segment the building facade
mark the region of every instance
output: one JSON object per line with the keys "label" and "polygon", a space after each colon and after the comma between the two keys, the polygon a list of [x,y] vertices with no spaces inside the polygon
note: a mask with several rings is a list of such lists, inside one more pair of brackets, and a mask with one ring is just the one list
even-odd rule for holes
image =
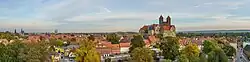
{"label": "building facade", "polygon": [[169,15],[166,19],[165,21],[164,18],[162,15],[159,17],[159,24],[145,25],[141,28],[140,29],[139,31],[141,35],[142,34],[144,36],[155,35],[160,34],[164,37],[175,37],[176,35],[176,30],[175,25],[172,25],[171,23],[171,19]]}

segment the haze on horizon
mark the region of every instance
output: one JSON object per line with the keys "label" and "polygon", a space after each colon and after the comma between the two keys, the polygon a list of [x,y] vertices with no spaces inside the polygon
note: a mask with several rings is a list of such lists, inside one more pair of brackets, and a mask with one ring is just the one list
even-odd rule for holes
{"label": "haze on horizon", "polygon": [[12,30],[23,28],[27,32],[51,32],[56,29],[60,32],[104,32],[127,31],[138,31],[143,25],[148,24],[158,23],[158,16],[163,15],[164,17],[171,16],[172,20],[172,24],[176,25],[177,31],[203,30],[212,30],[245,29],[250,29],[250,14],[248,13],[250,4],[250,0],[187,0],[153,0],[104,0],[45,0],[1,0],[0,3],[0,31]]}

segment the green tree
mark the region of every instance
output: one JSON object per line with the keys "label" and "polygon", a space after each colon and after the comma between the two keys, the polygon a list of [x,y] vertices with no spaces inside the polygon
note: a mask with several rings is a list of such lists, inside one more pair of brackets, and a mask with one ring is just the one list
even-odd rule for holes
{"label": "green tree", "polygon": [[207,54],[212,51],[213,48],[215,48],[216,44],[210,41],[206,40],[203,42],[203,46],[204,46],[202,51]]}
{"label": "green tree", "polygon": [[145,46],[145,44],[143,40],[143,37],[140,35],[134,35],[136,36],[132,36],[135,38],[131,39],[131,45],[130,43],[131,47],[129,48],[129,52],[134,51],[132,50],[138,47],[142,47],[141,48]]}
{"label": "green tree", "polygon": [[[16,41],[12,43],[5,46],[1,45],[0,48],[1,49],[0,52],[1,52],[0,55],[1,53],[0,58],[0,62],[44,62],[48,60],[49,59],[48,56],[49,58],[49,53],[46,47],[47,47],[47,45],[42,43],[31,44],[27,44],[23,43],[20,41],[16,40]],[[5,50],[2,50],[3,49]]]}
{"label": "green tree", "polygon": [[182,55],[178,56],[178,62],[189,62],[189,61],[188,57],[184,54],[180,54]]}
{"label": "green tree", "polygon": [[166,59],[168,59],[175,60],[176,56],[180,55],[179,54],[179,47],[180,49],[178,38],[172,37],[166,37],[168,38],[164,38],[161,42],[161,44],[160,49],[164,51],[162,53],[164,57]]}
{"label": "green tree", "polygon": [[105,62],[111,62],[111,58],[107,58],[106,60],[105,58]]}
{"label": "green tree", "polygon": [[112,34],[108,34],[106,38],[107,40],[113,44],[119,44],[119,42],[120,38],[116,35],[118,34],[113,33]]}
{"label": "green tree", "polygon": [[190,62],[199,62],[199,55],[200,51],[197,45],[195,44],[188,44],[181,52],[181,54],[183,54],[188,57],[189,61]]}
{"label": "green tree", "polygon": [[200,53],[199,58],[200,59],[199,62],[208,62],[206,56],[206,54],[204,53]]}
{"label": "green tree", "polygon": [[167,59],[163,62],[172,62],[172,60],[168,59]]}
{"label": "green tree", "polygon": [[236,53],[236,49],[230,45],[225,45],[225,47],[223,49],[227,56],[234,56]]}
{"label": "green tree", "polygon": [[84,39],[80,40],[81,44],[80,42],[80,47],[75,51],[77,52],[75,52],[77,57],[76,58],[77,61],[80,62],[100,62],[101,60],[100,59],[100,55],[96,50],[96,43],[90,40],[86,39]]}
{"label": "green tree", "polygon": [[60,47],[63,46],[63,41],[61,40],[51,39],[50,42],[51,45]]}
{"label": "green tree", "polygon": [[145,48],[137,47],[139,48],[135,48],[132,52],[131,55],[132,53],[132,60],[136,62],[153,62],[154,58],[153,60],[153,53],[149,48]]}
{"label": "green tree", "polygon": [[0,33],[0,39],[7,39],[8,41],[13,40],[15,40],[16,39],[13,34],[6,32],[8,33]]}
{"label": "green tree", "polygon": [[220,47],[216,47],[215,49],[214,47],[214,50],[208,53],[208,62],[228,62],[228,58],[224,52]]}
{"label": "green tree", "polygon": [[26,44],[25,48],[21,49],[19,52],[19,56],[17,56],[23,60],[21,61],[30,62],[44,62],[48,61],[50,55],[49,54],[50,52],[48,48],[50,46],[48,44],[44,42],[39,42],[41,43],[31,44]]}

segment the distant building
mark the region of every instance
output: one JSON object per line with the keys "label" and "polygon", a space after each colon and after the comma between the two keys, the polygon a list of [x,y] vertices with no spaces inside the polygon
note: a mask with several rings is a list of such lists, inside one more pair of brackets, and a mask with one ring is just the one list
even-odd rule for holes
{"label": "distant building", "polygon": [[14,32],[16,35],[17,32],[15,28]]}
{"label": "distant building", "polygon": [[57,28],[54,32],[56,35],[58,32]]}
{"label": "distant building", "polygon": [[140,29],[139,31],[141,35],[142,34],[144,36],[154,35],[159,34],[163,35],[163,37],[169,37],[167,36],[171,37],[175,37],[176,35],[176,29],[174,25],[171,25],[171,19],[169,15],[166,19],[166,21],[164,21],[164,19],[162,15],[159,17],[159,24],[145,25],[141,28]]}
{"label": "distant building", "polygon": [[25,33],[23,29],[21,29],[21,34],[24,35],[24,33]]}

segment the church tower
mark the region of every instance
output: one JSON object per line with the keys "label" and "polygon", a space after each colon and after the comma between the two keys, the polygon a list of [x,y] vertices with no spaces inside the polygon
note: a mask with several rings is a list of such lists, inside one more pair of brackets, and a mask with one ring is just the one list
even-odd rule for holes
{"label": "church tower", "polygon": [[162,15],[159,17],[159,24],[162,24],[163,23],[163,19],[164,19]]}
{"label": "church tower", "polygon": [[167,24],[170,25],[171,25],[171,19],[169,15],[166,19],[167,20]]}

